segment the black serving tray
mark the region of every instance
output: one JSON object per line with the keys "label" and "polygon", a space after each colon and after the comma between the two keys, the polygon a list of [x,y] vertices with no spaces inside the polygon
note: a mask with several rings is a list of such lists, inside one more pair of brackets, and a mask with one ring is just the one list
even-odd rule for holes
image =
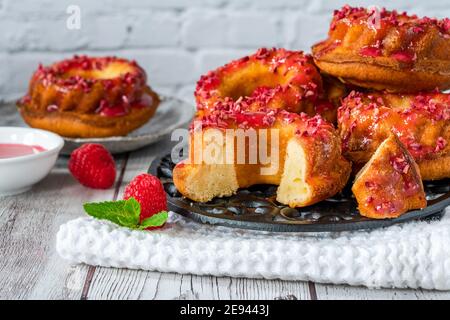
{"label": "black serving tray", "polygon": [[439,219],[445,212],[445,208],[450,205],[450,179],[424,183],[425,190],[427,195],[428,205],[425,209],[411,211],[397,218],[380,220],[367,218],[360,215],[349,184],[342,192],[333,197],[312,206],[294,209],[279,203],[275,199],[277,186],[269,185],[256,185],[249,188],[241,189],[234,195],[230,197],[218,198],[206,203],[196,202],[181,196],[173,183],[172,172],[174,165],[169,154],[155,159],[148,172],[157,176],[163,183],[167,196],[169,209],[198,222],[230,227],[258,230],[281,232],[331,232],[378,228],[390,226],[399,223],[417,219]]}

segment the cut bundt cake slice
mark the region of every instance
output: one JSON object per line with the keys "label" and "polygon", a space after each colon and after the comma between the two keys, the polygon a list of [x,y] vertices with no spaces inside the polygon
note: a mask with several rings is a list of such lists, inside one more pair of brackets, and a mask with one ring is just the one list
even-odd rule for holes
{"label": "cut bundt cake slice", "polygon": [[391,218],[395,218],[410,210],[424,208],[427,204],[419,170],[417,165],[412,157],[396,135],[392,133],[378,148],[367,164],[365,165],[357,175],[352,190],[358,203],[360,214],[367,217],[378,219]]}
{"label": "cut bundt cake slice", "polygon": [[[234,148],[229,149],[225,146],[232,146],[234,139],[223,135],[221,131],[217,129],[211,129],[204,131],[196,132],[192,130],[190,138],[190,158],[180,162],[176,165],[173,171],[173,176],[174,182],[179,192],[189,199],[200,202],[206,202],[211,200],[215,197],[231,196],[236,192],[239,186],[235,165],[225,158],[231,156],[234,162]],[[217,141],[217,137],[224,139],[221,143]],[[192,147],[197,144],[197,148]]]}
{"label": "cut bundt cake slice", "polygon": [[[346,184],[351,170],[351,164],[341,155],[341,143],[333,126],[325,121],[319,116],[311,117],[281,111],[274,116],[272,125],[265,127],[254,125],[253,130],[231,130],[242,123],[238,121],[234,122],[228,119],[230,127],[226,130],[213,127],[191,130],[188,159],[177,164],[173,171],[173,181],[178,191],[184,196],[194,201],[207,202],[216,197],[232,196],[240,188],[245,188],[260,184],[278,185],[276,201],[294,207],[301,207],[311,205],[330,197],[341,191]],[[245,135],[252,132],[257,139],[252,143]],[[247,119],[254,119],[255,113],[246,113]]]}
{"label": "cut bundt cake slice", "polygon": [[326,115],[332,121],[336,120],[337,102],[346,92],[344,86],[330,82],[324,92],[321,76],[313,64],[310,56],[298,51],[263,48],[253,55],[236,60],[201,77],[195,92],[197,112],[190,129],[188,159],[176,165],[173,171],[173,181],[178,191],[184,196],[195,201],[207,202],[216,197],[232,196],[238,189],[260,184],[278,185],[277,200],[292,207],[308,206],[332,196],[341,191],[346,184],[350,174],[351,163],[342,156],[341,141],[333,125],[325,120]]}

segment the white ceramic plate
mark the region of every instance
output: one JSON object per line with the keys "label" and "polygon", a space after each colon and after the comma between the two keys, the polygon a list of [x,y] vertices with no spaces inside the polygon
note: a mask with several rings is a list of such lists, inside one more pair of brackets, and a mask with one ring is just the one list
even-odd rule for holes
{"label": "white ceramic plate", "polygon": [[66,143],[61,153],[66,155],[71,153],[73,150],[86,143],[98,143],[103,145],[112,153],[121,153],[136,150],[160,140],[164,136],[171,133],[172,131],[185,125],[191,120],[194,114],[194,108],[187,103],[176,98],[163,96],[155,114],[145,125],[132,132],[126,136],[120,136],[104,138],[64,138]]}
{"label": "white ceramic plate", "polygon": [[[185,126],[190,122],[194,114],[194,106],[176,98],[162,96],[160,104],[155,114],[148,123],[126,136],[122,136],[103,138],[64,138],[65,142],[64,148],[62,149],[61,154],[68,155],[75,149],[85,143],[98,143],[104,145],[112,153],[120,153],[132,151],[143,147],[158,141],[164,136],[171,133],[175,129]],[[12,125],[27,126],[23,122],[16,108],[11,104],[0,106],[0,110],[4,110],[6,112],[0,111],[0,125]]]}

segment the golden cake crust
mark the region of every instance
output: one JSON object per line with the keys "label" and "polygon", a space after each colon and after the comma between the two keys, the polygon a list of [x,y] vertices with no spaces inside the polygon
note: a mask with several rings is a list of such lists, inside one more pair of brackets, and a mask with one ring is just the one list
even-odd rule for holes
{"label": "golden cake crust", "polygon": [[357,175],[352,190],[358,203],[358,208],[361,215],[375,219],[396,218],[410,210],[426,208],[427,203],[419,169],[413,158],[395,134],[391,134],[378,148],[367,164],[365,165]]}
{"label": "golden cake crust", "polygon": [[322,79],[310,56],[300,51],[291,51],[283,49],[273,49],[261,48],[254,54],[233,61],[202,76],[196,85],[195,96],[199,113],[206,112],[214,107],[216,103],[239,101],[241,104],[245,104],[247,109],[256,110],[261,107],[273,109],[281,109],[296,113],[307,112],[311,115],[316,115],[314,107],[315,103],[323,94]]}
{"label": "golden cake crust", "polygon": [[[351,165],[341,154],[341,143],[336,131],[331,125],[318,115],[310,117],[303,113],[297,114],[278,109],[254,112],[243,109],[238,105],[222,105],[219,110],[210,110],[209,116],[200,116],[195,119],[194,124],[191,128],[189,157],[187,161],[182,162],[176,165],[173,172],[174,183],[181,194],[195,201],[206,202],[216,197],[233,195],[239,188],[243,188],[258,184],[270,184],[279,185],[277,200],[292,207],[297,207],[310,205],[330,197],[343,189],[350,175]],[[239,137],[235,136],[231,138],[234,149],[229,150],[223,142],[227,140],[227,133],[229,129],[255,130],[255,135],[259,136],[261,130],[267,130],[267,145],[262,145],[259,139],[257,145],[251,144],[257,151],[264,147],[270,152],[273,146],[272,135],[277,134],[276,142],[278,147],[274,149],[277,154],[269,153],[270,164],[265,163],[258,158],[258,163],[249,163],[247,157],[244,163],[239,162],[237,149]],[[210,129],[220,137],[219,149],[221,157],[217,163],[211,164],[205,160],[196,158],[200,154],[206,154],[211,144],[205,137]],[[307,195],[302,196],[301,190],[298,198],[290,194],[286,195],[290,183],[295,180],[296,174],[301,175],[300,179],[304,182]],[[297,148],[302,153],[302,157],[294,158],[294,165],[289,167],[288,158],[292,152],[288,149]],[[260,169],[275,166],[278,170],[269,174],[262,174]],[[245,139],[244,151],[249,153],[250,147],[250,140]],[[294,170],[292,179],[286,170]],[[226,156],[231,156],[231,163],[226,163]],[[296,172],[296,166],[303,167]],[[195,125],[201,128],[196,130]]]}
{"label": "golden cake crust", "polygon": [[377,11],[364,8],[353,8],[345,5],[341,10],[335,11],[327,39],[313,46],[312,50],[315,63],[321,70],[341,79],[342,81],[366,88],[378,90],[387,90],[393,92],[411,92],[431,90],[437,88],[445,90],[450,88],[450,19],[439,20],[428,18],[422,18],[384,9]]}
{"label": "golden cake crust", "polygon": [[[217,197],[233,195],[238,189],[258,184],[278,184],[277,200],[292,207],[305,206],[324,200],[342,190],[348,180],[351,169],[350,163],[342,156],[340,139],[334,127],[317,113],[328,116],[332,122],[336,116],[336,103],[346,90],[329,78],[324,91],[321,78],[310,57],[298,51],[261,48],[253,55],[236,60],[201,77],[196,89],[197,113],[191,126],[189,158],[175,166],[173,173],[174,183],[181,194],[195,201],[205,202]],[[212,163],[197,155],[209,154],[211,147],[217,147],[214,152],[219,158]],[[253,148],[259,156],[252,161],[250,153]],[[251,142],[247,134],[257,138]],[[266,158],[261,158],[264,149]],[[261,143],[261,133],[265,136]]]}
{"label": "golden cake crust", "polygon": [[363,93],[353,92],[345,98],[338,112],[338,128],[342,141],[344,155],[358,166],[367,162],[382,142],[394,131],[416,161],[420,169],[421,175],[424,180],[430,180],[441,179],[450,177],[450,111],[450,95],[442,93],[399,94],[383,93]]}
{"label": "golden cake crust", "polygon": [[47,67],[39,66],[38,70],[32,76],[28,92],[17,104],[21,114],[26,122],[31,126],[49,130],[68,137],[102,137],[124,135],[146,123],[153,115],[160,101],[158,95],[147,86],[145,72],[135,62],[113,57],[100,57],[75,56],[71,59],[64,60]]}
{"label": "golden cake crust", "polygon": [[[128,114],[118,117],[106,117],[95,114],[82,114],[74,112],[52,113],[35,111],[23,107],[19,108],[20,113],[25,122],[32,127],[39,128],[55,132],[65,137],[87,138],[98,137],[102,137],[123,136],[147,123],[153,116],[156,111],[158,103],[154,103],[146,107],[138,108],[132,108]],[[154,99],[159,99],[156,95]]]}

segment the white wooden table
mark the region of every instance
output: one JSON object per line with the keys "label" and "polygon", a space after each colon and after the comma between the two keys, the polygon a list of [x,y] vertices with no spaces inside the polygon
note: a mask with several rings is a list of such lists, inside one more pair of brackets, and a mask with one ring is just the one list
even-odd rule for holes
{"label": "white wooden table", "polygon": [[[72,178],[67,168],[67,157],[60,157],[55,167],[47,177],[30,191],[17,196],[0,197],[0,299],[308,299],[450,299],[450,292],[414,290],[372,290],[357,287],[326,285],[302,281],[259,280],[209,277],[95,267],[83,265],[72,265],[59,257],[55,250],[56,234],[60,225],[67,221],[84,215],[82,204],[86,202],[119,199],[122,195],[124,187],[139,173],[146,172],[155,156],[169,152],[172,144],[169,136],[165,139],[144,149],[115,157],[118,168],[118,175],[115,187],[108,190],[95,190],[83,187]],[[14,106],[0,105],[0,125],[23,125]]]}
{"label": "white wooden table", "polygon": [[55,250],[55,235],[60,225],[69,220],[83,215],[82,203],[89,201],[110,200],[120,197],[126,184],[138,173],[146,172],[154,157],[170,147],[169,137],[159,143],[138,151],[116,157],[119,173],[115,187],[105,191],[94,190],[83,187],[73,179],[67,169],[67,158],[61,157],[49,176],[30,191],[21,195],[0,198],[0,299],[439,299],[450,299],[450,292],[425,291],[421,290],[371,290],[357,287],[326,285],[300,281],[294,282],[271,280],[258,280],[209,277],[95,267],[83,265],[71,265],[59,257]]}

